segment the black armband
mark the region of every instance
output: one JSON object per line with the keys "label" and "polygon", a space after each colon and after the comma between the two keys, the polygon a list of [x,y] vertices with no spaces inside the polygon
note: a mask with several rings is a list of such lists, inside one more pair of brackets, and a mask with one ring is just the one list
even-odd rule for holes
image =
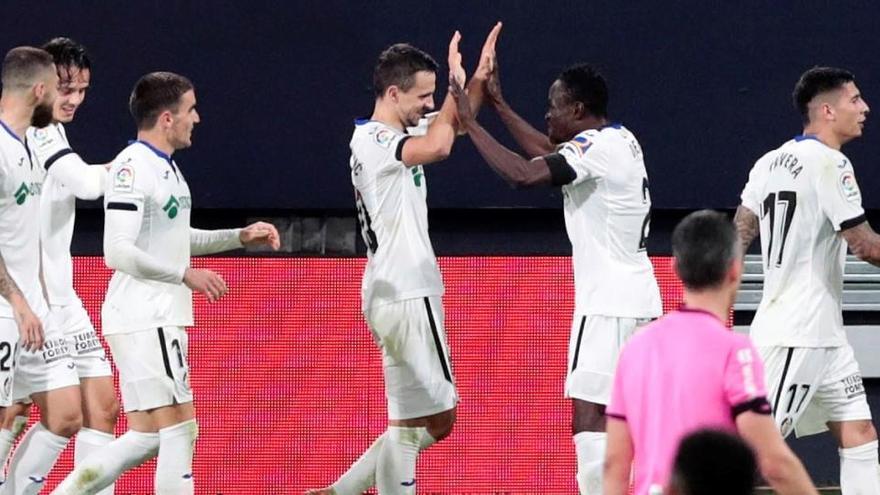
{"label": "black armband", "polygon": [[772,409],[766,397],[759,397],[747,402],[742,403],[737,405],[732,408],[732,417],[735,419],[741,414],[748,411],[754,412],[759,414],[770,415],[772,411]]}
{"label": "black armband", "polygon": [[57,152],[47,159],[43,167],[47,170],[58,160],[66,155],[74,153],[73,149],[68,148]]}
{"label": "black armband", "polygon": [[561,186],[566,185],[574,181],[577,175],[573,168],[568,163],[564,156],[558,153],[553,153],[543,157],[547,164],[551,175],[551,184],[555,186]]}
{"label": "black armband", "polygon": [[840,232],[854,227],[866,221],[866,214],[862,214],[854,218],[844,221],[840,225]]}
{"label": "black armband", "polygon": [[399,142],[395,151],[395,159],[402,162],[402,153],[403,147],[405,142],[413,136],[406,136],[402,138],[401,138]]}

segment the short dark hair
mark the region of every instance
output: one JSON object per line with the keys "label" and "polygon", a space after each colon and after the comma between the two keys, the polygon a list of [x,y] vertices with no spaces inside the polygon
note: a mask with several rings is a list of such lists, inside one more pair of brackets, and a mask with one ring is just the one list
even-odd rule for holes
{"label": "short dark hair", "polygon": [[54,63],[51,55],[42,49],[28,46],[21,46],[9,50],[5,56],[0,74],[0,78],[4,89],[18,88],[22,89],[27,88],[36,83],[45,70],[53,68]]}
{"label": "short dark hair", "polygon": [[817,66],[808,70],[802,74],[795,86],[792,97],[795,108],[800,112],[805,123],[809,123],[809,103],[818,95],[839,89],[847,83],[855,80],[854,74],[844,69],[829,67],[821,67]]}
{"label": "short dark hair", "polygon": [[583,104],[587,112],[596,117],[607,117],[607,111],[609,96],[606,80],[592,65],[580,63],[569,67],[562,71],[558,77],[564,86],[569,96],[572,100]]}
{"label": "short dark hair", "polygon": [[701,210],[687,215],[675,228],[672,235],[672,249],[676,264],[676,271],[687,289],[697,290],[715,287],[721,284],[731,264],[738,255],[737,247],[738,239],[734,224],[725,214],[710,210]]}
{"label": "short dark hair", "polygon": [[159,115],[166,110],[176,112],[183,94],[194,88],[192,82],[184,76],[169,72],[153,72],[141,77],[135,85],[130,97],[129,106],[132,115],[139,130],[152,128],[156,123]]}
{"label": "short dark hair", "polygon": [[374,69],[373,78],[373,84],[375,95],[380,98],[389,87],[395,85],[404,91],[408,91],[415,83],[415,74],[422,71],[426,71],[434,73],[438,70],[438,64],[432,57],[425,52],[407,43],[398,43],[386,48],[380,55]]}
{"label": "short dark hair", "polygon": [[83,45],[67,37],[56,37],[45,43],[41,48],[51,55],[58,70],[66,69],[69,73],[70,68],[76,68],[80,70],[91,70],[91,61],[86,49]]}
{"label": "short dark hair", "polygon": [[708,429],[703,429],[689,434],[680,443],[674,462],[671,482],[679,491],[680,495],[751,495],[757,482],[756,477],[757,468],[754,453],[740,438],[725,432]]}

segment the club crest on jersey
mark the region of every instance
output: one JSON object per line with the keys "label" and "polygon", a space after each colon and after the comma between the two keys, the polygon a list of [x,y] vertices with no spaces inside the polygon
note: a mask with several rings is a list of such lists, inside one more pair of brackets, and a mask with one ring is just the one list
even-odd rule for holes
{"label": "club crest on jersey", "polygon": [[851,171],[845,171],[840,175],[839,184],[840,190],[846,200],[853,202],[860,200],[860,192],[856,181],[854,175]]}
{"label": "club crest on jersey", "polygon": [[40,141],[45,141],[49,136],[49,135],[46,128],[38,128],[34,130],[34,136],[35,140]]}
{"label": "club crest on jersey", "polygon": [[388,129],[380,129],[375,133],[374,137],[377,144],[383,147],[388,148],[395,136],[394,132]]}
{"label": "club crest on jersey", "polygon": [[114,192],[133,192],[134,172],[133,167],[127,166],[122,166],[116,173],[114,177],[113,188]]}

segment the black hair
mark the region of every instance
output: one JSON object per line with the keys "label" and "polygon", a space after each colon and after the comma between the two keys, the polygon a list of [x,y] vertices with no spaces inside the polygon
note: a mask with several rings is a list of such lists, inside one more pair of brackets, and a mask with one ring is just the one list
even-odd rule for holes
{"label": "black hair", "polygon": [[166,110],[177,111],[182,95],[193,88],[192,82],[184,76],[169,72],[154,72],[141,77],[137,82],[131,94],[129,104],[130,111],[139,130],[150,129],[155,125],[159,115]]}
{"label": "black hair", "polygon": [[593,66],[586,64],[577,64],[563,70],[557,79],[562,82],[569,96],[573,101],[582,103],[588,113],[596,117],[607,117],[607,110],[609,97],[607,84],[605,79]]}
{"label": "black hair", "polygon": [[803,73],[796,84],[792,95],[794,106],[801,114],[804,123],[809,123],[809,103],[818,95],[839,89],[847,83],[855,80],[854,74],[844,69],[829,67],[820,67],[816,66]]}
{"label": "black hair", "polygon": [[737,247],[738,237],[734,224],[724,213],[708,210],[700,210],[685,217],[675,228],[672,235],[672,248],[676,264],[676,271],[687,289],[698,290],[715,287],[721,284],[731,264],[738,255]]}
{"label": "black hair", "polygon": [[752,495],[757,481],[756,476],[757,468],[754,453],[740,438],[725,432],[708,429],[703,429],[689,434],[681,441],[674,462],[671,482],[681,495]]}
{"label": "black hair", "polygon": [[375,95],[380,98],[389,86],[396,85],[403,91],[409,90],[415,83],[415,74],[422,71],[436,72],[439,66],[433,58],[423,51],[411,45],[404,43],[398,43],[387,48],[381,53],[375,66],[373,76],[373,84]]}
{"label": "black hair", "polygon": [[63,37],[57,37],[50,40],[43,45],[42,49],[48,52],[52,57],[59,72],[63,70],[67,71],[69,80],[69,72],[71,68],[76,68],[80,70],[91,70],[91,61],[86,49],[84,46],[69,38]]}

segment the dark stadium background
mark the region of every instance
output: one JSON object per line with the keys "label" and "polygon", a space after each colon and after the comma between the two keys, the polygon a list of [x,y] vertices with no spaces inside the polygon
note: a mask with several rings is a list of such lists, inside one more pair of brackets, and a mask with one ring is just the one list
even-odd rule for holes
{"label": "dark stadium background", "polygon": [[[655,209],[649,249],[652,255],[668,255],[668,234],[677,219],[695,208],[734,209],[750,166],[760,155],[799,132],[800,122],[789,97],[799,73],[814,65],[836,65],[852,70],[869,105],[880,100],[880,81],[876,61],[880,43],[875,26],[880,6],[868,1],[620,2],[544,1],[439,2],[253,1],[35,2],[16,0],[3,3],[2,50],[21,44],[39,44],[56,35],[71,36],[89,47],[94,63],[91,93],[67,132],[76,149],[90,162],[108,161],[135,135],[126,104],[133,82],[146,71],[169,70],[188,75],[195,83],[202,123],[195,130],[193,148],[175,155],[193,190],[195,226],[237,225],[252,217],[271,217],[325,225],[328,218],[353,219],[354,213],[347,161],[352,119],[372,111],[371,71],[377,52],[393,42],[408,41],[432,53],[444,66],[447,42],[455,28],[463,32],[462,51],[470,73],[486,32],[497,19],[505,23],[498,48],[505,98],[524,116],[542,129],[547,88],[562,67],[582,60],[602,67],[611,85],[611,115],[636,133],[645,151]],[[566,255],[570,251],[561,217],[561,195],[551,190],[513,191],[490,171],[463,137],[446,163],[428,168],[432,236],[438,255],[462,257],[517,255]],[[880,175],[876,166],[880,136],[870,116],[863,138],[843,148],[854,164],[870,219],[880,207]],[[795,443],[817,481],[836,480],[837,455],[828,436]],[[100,254],[102,217],[97,203],[84,203],[73,251],[81,255]],[[479,117],[503,142],[512,143],[489,108]],[[283,254],[307,262],[316,252],[303,247]],[[529,408],[528,390],[520,390],[510,404]],[[264,294],[293,282],[269,277]],[[561,308],[541,305],[554,319],[567,316]],[[878,383],[866,381],[877,412]],[[319,414],[281,408],[273,412],[278,415]],[[331,291],[334,280],[309,280],[319,291],[324,282]],[[367,338],[357,356],[372,356]],[[273,431],[277,437],[302,435],[300,431]],[[303,386],[323,387],[303,374]],[[437,102],[443,101],[444,85],[438,84]],[[326,421],[334,415],[330,408],[318,416]],[[289,493],[282,486],[264,493]],[[270,311],[255,318],[276,318]],[[381,407],[371,414],[381,418]]]}

